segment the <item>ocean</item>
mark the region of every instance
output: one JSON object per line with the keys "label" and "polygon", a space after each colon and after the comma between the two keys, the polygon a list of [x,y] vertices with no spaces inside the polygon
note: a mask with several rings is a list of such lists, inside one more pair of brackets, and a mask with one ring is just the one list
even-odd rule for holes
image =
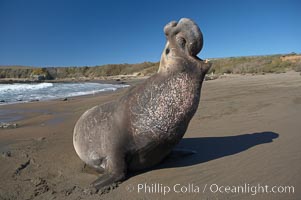
{"label": "ocean", "polygon": [[94,94],[101,92],[108,91],[114,91],[119,88],[127,87],[129,85],[115,84],[85,83],[28,83],[0,84],[0,105],[7,104],[36,101],[42,101],[47,100],[64,98],[83,95]]}

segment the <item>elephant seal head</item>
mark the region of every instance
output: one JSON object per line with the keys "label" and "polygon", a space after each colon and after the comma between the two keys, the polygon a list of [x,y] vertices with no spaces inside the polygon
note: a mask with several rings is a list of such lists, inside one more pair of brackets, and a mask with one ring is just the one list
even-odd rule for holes
{"label": "elephant seal head", "polygon": [[[175,69],[179,69],[179,67],[187,67],[187,65],[194,66],[198,66],[204,69],[205,74],[211,65],[197,57],[197,55],[201,50],[203,46],[203,36],[198,26],[195,22],[190,19],[186,18],[182,18],[179,22],[173,21],[167,24],[164,28],[164,32],[166,36],[167,42],[161,56],[160,65],[158,73],[162,72],[163,73],[170,71],[174,71]],[[206,68],[206,63],[208,66]]]}

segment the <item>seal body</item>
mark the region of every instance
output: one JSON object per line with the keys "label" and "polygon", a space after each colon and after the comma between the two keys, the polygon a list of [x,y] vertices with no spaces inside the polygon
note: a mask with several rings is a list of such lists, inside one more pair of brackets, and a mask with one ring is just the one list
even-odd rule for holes
{"label": "seal body", "polygon": [[209,63],[203,61],[196,56],[202,48],[203,42],[202,34],[198,27],[192,20],[184,18],[178,22],[171,22],[165,26],[164,31],[167,39],[167,43],[163,51],[158,72],[143,83],[132,88],[122,97],[116,101],[94,107],[90,109],[83,114],[75,125],[73,141],[75,150],[81,159],[87,164],[105,173],[92,184],[99,189],[112,183],[124,179],[128,170],[139,170],[154,166],[164,159],[171,151],[174,146],[180,141],[184,134],[192,117],[195,113],[199,103],[202,84],[205,75],[210,67]]}
{"label": "seal body", "polygon": [[130,115],[129,118],[133,145],[134,149],[130,149],[131,160],[128,164],[129,169],[134,170],[141,169],[155,165],[162,160],[165,156],[169,154],[172,149],[179,141],[183,136],[190,120],[194,114],[198,106],[200,95],[200,84],[197,79],[193,78],[193,74],[184,72],[165,77],[159,76],[155,76],[148,80],[146,84],[137,88],[135,92],[132,93],[127,111]]}

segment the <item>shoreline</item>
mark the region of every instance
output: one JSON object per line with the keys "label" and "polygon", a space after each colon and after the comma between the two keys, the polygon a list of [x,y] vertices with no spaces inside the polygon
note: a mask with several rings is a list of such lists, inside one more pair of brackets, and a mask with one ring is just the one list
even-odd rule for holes
{"label": "shoreline", "polygon": [[[26,84],[45,83],[93,83],[106,84],[119,85],[123,85],[123,87],[117,88],[110,90],[105,90],[93,92],[91,90],[91,93],[78,95],[74,96],[69,96],[67,95],[63,97],[57,98],[56,97],[47,99],[40,99],[24,100],[20,100],[12,102],[4,102],[6,101],[0,99],[0,106],[11,105],[23,103],[29,103],[36,102],[49,101],[56,100],[67,101],[72,98],[82,96],[96,95],[100,93],[110,92],[114,92],[117,90],[124,88],[130,87],[134,85],[142,82],[146,78],[138,78],[136,79],[131,79],[126,81],[128,82],[123,81],[109,80],[101,80],[85,81],[67,82],[69,81],[49,82],[48,81],[42,82],[23,82],[5,83],[2,84],[11,84],[18,83],[16,84],[22,83]],[[1,82],[0,84],[1,86]]]}
{"label": "shoreline", "polygon": [[[0,110],[17,110],[20,108],[18,107],[23,107],[22,105],[29,105],[24,107],[29,107],[34,106],[38,103],[45,104],[57,102],[70,102],[76,100],[83,100],[89,98],[95,98],[103,96],[114,95],[112,94],[117,93],[118,94],[128,89],[132,86],[129,85],[128,87],[117,88],[116,90],[104,91],[98,92],[93,94],[89,94],[74,96],[62,98],[51,99],[35,101],[30,101],[26,102],[24,101],[8,103],[4,104],[0,104]],[[20,120],[20,119],[24,119],[25,117],[16,116],[12,116],[13,119],[17,119],[15,120],[10,120],[4,119],[6,120],[1,120],[1,113],[0,115],[0,122],[9,123],[14,123]],[[28,112],[30,112],[30,110],[25,110]],[[5,113],[3,114],[7,116],[7,113]],[[19,112],[18,112],[19,115],[21,113]],[[16,114],[16,113],[12,113],[12,114]]]}
{"label": "shoreline", "polygon": [[68,96],[57,98],[53,98],[41,100],[37,99],[33,100],[25,101],[22,100],[14,102],[5,102],[1,101],[0,103],[0,107],[3,106],[7,105],[11,105],[27,103],[41,102],[54,101],[68,101],[75,98],[80,97],[86,97],[93,96],[101,94],[108,92],[116,92],[118,90],[130,87],[130,85],[125,85],[125,87],[117,88],[114,90],[107,90],[94,92],[94,91],[90,93],[80,95],[72,96]]}

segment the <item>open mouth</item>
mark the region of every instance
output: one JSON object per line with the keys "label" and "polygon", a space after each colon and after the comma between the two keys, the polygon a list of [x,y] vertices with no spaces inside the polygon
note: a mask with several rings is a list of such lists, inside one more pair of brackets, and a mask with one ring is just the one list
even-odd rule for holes
{"label": "open mouth", "polygon": [[203,44],[203,39],[202,34],[200,30],[196,24],[191,20],[186,18],[184,18],[179,20],[179,22],[173,21],[168,24],[164,27],[164,31],[166,36],[168,40],[168,44],[166,46],[165,51],[165,55],[173,57],[173,58],[186,55],[187,56],[195,59],[198,61],[203,61],[197,57],[197,54],[201,51]]}

